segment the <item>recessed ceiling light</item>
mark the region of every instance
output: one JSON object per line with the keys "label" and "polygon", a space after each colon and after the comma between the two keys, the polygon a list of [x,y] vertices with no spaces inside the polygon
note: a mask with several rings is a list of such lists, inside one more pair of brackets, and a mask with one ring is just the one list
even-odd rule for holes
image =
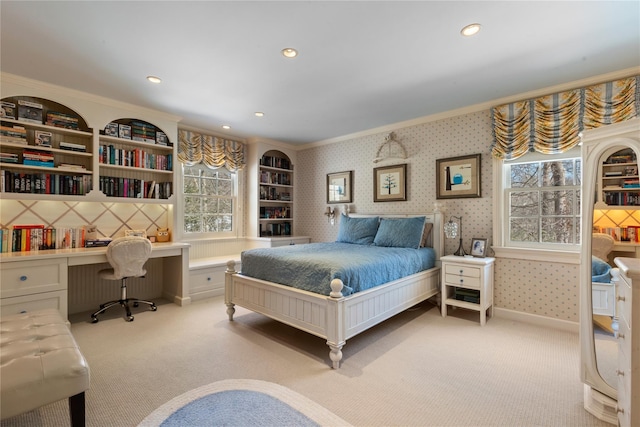
{"label": "recessed ceiling light", "polygon": [[232,128],[228,125],[222,125],[222,128],[226,130],[228,130]]}
{"label": "recessed ceiling light", "polygon": [[264,115],[264,113],[262,112],[256,112],[254,113],[256,117],[263,117]]}
{"label": "recessed ceiling light", "polygon": [[150,82],[157,84],[161,83],[161,79],[159,77],[153,76],[147,76],[147,80]]}
{"label": "recessed ceiling light", "polygon": [[460,32],[461,34],[468,37],[472,36],[476,34],[480,31],[481,27],[481,25],[477,23],[476,23],[465,26]]}
{"label": "recessed ceiling light", "polygon": [[298,55],[298,51],[296,49],[292,48],[286,48],[281,51],[282,55],[288,58],[293,58],[297,56]]}

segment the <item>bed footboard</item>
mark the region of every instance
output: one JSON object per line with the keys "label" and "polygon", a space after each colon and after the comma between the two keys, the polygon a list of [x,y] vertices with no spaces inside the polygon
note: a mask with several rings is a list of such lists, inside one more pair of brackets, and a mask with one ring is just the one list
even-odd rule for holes
{"label": "bed footboard", "polygon": [[237,305],[267,316],[301,330],[325,339],[330,349],[329,355],[333,369],[338,369],[343,356],[342,349],[348,339],[411,307],[439,293],[440,268],[436,267],[365,291],[344,297],[341,292],[343,285],[339,279],[334,279],[331,284],[332,291],[329,297],[245,276],[235,271],[235,261],[228,261],[225,282],[225,302],[229,318],[231,322]]}

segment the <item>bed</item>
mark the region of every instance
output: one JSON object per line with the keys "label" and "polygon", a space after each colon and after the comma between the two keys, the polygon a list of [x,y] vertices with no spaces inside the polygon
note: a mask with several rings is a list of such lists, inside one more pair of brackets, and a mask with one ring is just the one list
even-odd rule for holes
{"label": "bed", "polygon": [[[421,302],[439,294],[440,288],[440,259],[443,249],[442,212],[436,212],[420,215],[368,215],[352,214],[348,217],[342,216],[340,222],[337,243],[352,243],[352,247],[371,245],[374,241],[376,246],[390,245],[389,249],[402,245],[403,238],[411,247],[416,242],[415,231],[410,234],[399,233],[394,229],[399,222],[412,223],[406,230],[416,230],[415,223],[421,217],[423,226],[418,236],[419,244],[414,249],[431,248],[433,260],[429,268],[374,285],[370,283],[356,283],[349,274],[339,274],[325,266],[325,272],[305,274],[311,282],[318,280],[320,288],[313,291],[313,283],[307,283],[306,289],[299,289],[290,285],[247,275],[254,274],[249,255],[258,249],[243,252],[242,273],[235,271],[235,261],[228,261],[225,283],[225,301],[228,317],[231,322],[237,305],[267,316],[301,330],[325,339],[330,350],[329,355],[333,368],[338,369],[343,356],[342,349],[348,339]],[[372,236],[370,222],[375,218],[379,225]],[[279,271],[271,263],[266,271]],[[270,248],[263,251],[290,250],[281,248]],[[369,226],[358,229],[357,224],[369,223]],[[351,262],[353,257],[348,255],[341,257]]]}

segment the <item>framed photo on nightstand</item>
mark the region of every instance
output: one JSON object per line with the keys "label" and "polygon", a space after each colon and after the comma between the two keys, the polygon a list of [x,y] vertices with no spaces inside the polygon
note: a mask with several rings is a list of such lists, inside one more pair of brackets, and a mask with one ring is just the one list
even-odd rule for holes
{"label": "framed photo on nightstand", "polygon": [[487,247],[487,239],[481,238],[474,238],[472,239],[471,248],[471,255],[475,257],[483,257],[483,259],[486,255]]}

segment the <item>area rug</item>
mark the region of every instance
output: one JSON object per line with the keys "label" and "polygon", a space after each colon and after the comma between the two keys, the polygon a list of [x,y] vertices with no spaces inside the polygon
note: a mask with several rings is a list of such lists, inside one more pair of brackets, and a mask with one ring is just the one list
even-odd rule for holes
{"label": "area rug", "polygon": [[265,381],[245,379],[234,379],[216,382],[187,392],[173,399],[154,411],[140,423],[139,427],[160,426],[164,427],[185,426],[350,426],[347,422],[311,400],[283,386]]}

